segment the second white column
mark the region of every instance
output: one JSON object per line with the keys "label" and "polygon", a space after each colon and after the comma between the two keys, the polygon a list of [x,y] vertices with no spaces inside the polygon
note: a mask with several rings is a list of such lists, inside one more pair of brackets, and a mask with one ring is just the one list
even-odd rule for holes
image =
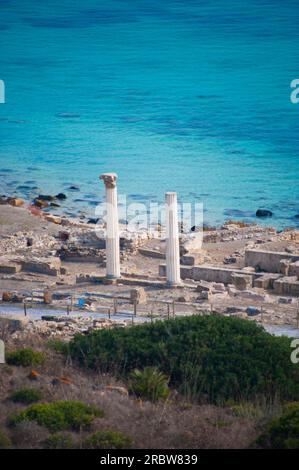
{"label": "second white column", "polygon": [[181,284],[180,271],[180,263],[179,240],[178,220],[177,195],[175,192],[167,192],[165,196],[166,208],[166,270],[167,284],[170,286],[175,286]]}

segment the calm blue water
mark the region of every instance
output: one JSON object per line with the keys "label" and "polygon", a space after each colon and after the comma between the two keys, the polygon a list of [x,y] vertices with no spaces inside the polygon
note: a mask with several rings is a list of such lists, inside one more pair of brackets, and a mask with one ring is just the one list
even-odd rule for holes
{"label": "calm blue water", "polygon": [[93,215],[95,201],[103,197],[103,187],[97,176],[105,170],[119,173],[119,190],[134,200],[163,200],[164,191],[176,190],[184,201],[197,200],[204,202],[206,223],[218,223],[227,218],[250,218],[258,207],[274,210],[274,217],[270,223],[279,226],[299,224],[294,217],[299,211],[299,106],[290,102],[290,82],[299,76],[299,13],[298,0],[162,0],[50,0],[39,2],[32,0],[0,0],[0,78],[6,82],[6,105],[0,105],[0,192],[31,197],[40,191],[44,193],[55,193],[66,190],[70,184],[80,185],[80,191],[68,193],[67,206],[71,212],[80,208]]}

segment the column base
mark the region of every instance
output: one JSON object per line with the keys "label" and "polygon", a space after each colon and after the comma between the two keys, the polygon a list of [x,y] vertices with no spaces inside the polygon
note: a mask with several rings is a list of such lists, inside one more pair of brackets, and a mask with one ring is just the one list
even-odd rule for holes
{"label": "column base", "polygon": [[182,282],[173,282],[167,281],[166,283],[166,287],[171,288],[178,288],[182,287]]}
{"label": "column base", "polygon": [[109,275],[107,276],[106,276],[104,280],[104,284],[109,285],[116,284],[117,282],[120,278],[120,277]]}

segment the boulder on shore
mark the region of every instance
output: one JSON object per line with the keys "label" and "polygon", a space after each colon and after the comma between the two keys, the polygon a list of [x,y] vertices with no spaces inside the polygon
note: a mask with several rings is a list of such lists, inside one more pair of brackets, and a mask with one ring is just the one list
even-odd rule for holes
{"label": "boulder on shore", "polygon": [[46,208],[50,205],[49,204],[47,201],[37,198],[33,200],[33,206],[37,207],[41,209]]}
{"label": "boulder on shore", "polygon": [[50,202],[55,200],[55,197],[50,195],[45,195],[41,194],[36,198],[43,201],[46,201]]}
{"label": "boulder on shore", "polygon": [[22,207],[24,204],[24,200],[19,198],[13,197],[8,197],[6,201],[9,204],[15,207]]}

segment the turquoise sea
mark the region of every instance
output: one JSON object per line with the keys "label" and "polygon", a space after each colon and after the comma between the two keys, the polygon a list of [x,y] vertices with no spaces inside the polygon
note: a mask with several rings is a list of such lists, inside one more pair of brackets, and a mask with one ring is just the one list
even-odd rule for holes
{"label": "turquoise sea", "polygon": [[[182,201],[203,201],[206,223],[217,224],[228,218],[255,220],[254,213],[259,208],[271,209],[275,216],[264,222],[278,227],[299,225],[299,158],[299,106],[290,102],[291,81],[299,77],[299,0],[87,0],[83,2],[75,0],[0,0],[0,77],[6,84],[6,104],[0,104],[0,193],[18,195],[31,198],[40,192],[53,194],[64,191],[68,196],[64,209],[71,213],[82,210],[92,217],[95,204],[103,198],[103,186],[97,176],[104,171],[116,171],[119,176],[119,191],[133,201],[163,201],[165,191],[175,190]],[[80,191],[67,190],[71,184],[79,185]]]}

